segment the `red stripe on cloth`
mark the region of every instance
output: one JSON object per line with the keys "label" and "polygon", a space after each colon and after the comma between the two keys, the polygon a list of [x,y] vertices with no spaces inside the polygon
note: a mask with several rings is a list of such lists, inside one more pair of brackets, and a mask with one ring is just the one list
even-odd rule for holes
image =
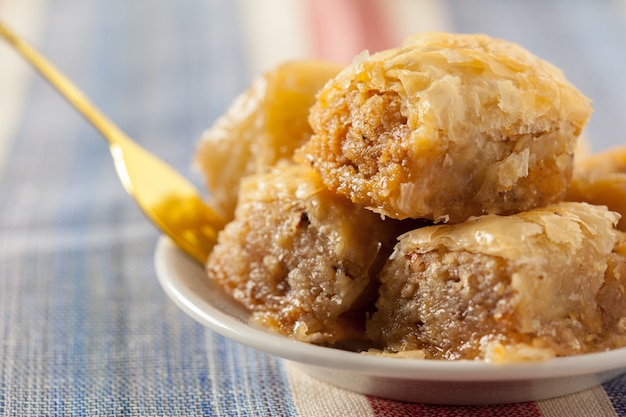
{"label": "red stripe on cloth", "polygon": [[371,53],[396,46],[387,21],[385,19],[384,2],[377,0],[308,0],[307,4],[311,26],[314,52],[318,58],[325,59],[341,63],[349,63],[357,55],[366,49]]}
{"label": "red stripe on cloth", "polygon": [[445,406],[407,403],[392,401],[374,397],[368,397],[371,406],[375,416],[380,417],[491,417],[495,416],[528,417],[541,417],[541,412],[537,407],[535,403],[527,403],[504,405],[472,406]]}

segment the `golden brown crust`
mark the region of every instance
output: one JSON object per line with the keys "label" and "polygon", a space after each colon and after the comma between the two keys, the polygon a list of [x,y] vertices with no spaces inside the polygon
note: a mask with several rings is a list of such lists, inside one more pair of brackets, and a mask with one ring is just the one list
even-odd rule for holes
{"label": "golden brown crust", "polygon": [[479,35],[423,34],[407,40],[402,47],[364,57],[345,69],[322,89],[309,118],[314,134],[308,143],[296,153],[296,158],[317,170],[327,186],[357,203],[393,218],[428,218],[439,221],[460,222],[473,215],[518,212],[560,200],[570,179],[576,139],[591,113],[588,100],[567,82],[560,71],[516,45]]}

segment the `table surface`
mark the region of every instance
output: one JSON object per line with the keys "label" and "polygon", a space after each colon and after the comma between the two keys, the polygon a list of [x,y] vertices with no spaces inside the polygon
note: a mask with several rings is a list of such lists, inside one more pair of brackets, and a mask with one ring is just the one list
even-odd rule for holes
{"label": "table surface", "polygon": [[[86,415],[179,416],[213,415],[334,416],[591,415],[599,416],[626,415],[626,375],[586,392],[536,403],[473,407],[449,407],[393,402],[347,392],[316,381],[288,363],[227,340],[194,322],[168,299],[157,282],[152,259],[159,234],[122,190],[104,140],[4,44],[0,44],[0,416]],[[397,45],[404,36],[422,31],[480,32],[514,41],[562,68],[568,79],[593,100],[595,111],[586,133],[595,152],[626,142],[626,1],[530,1],[526,2],[395,0],[206,0],[91,0],[0,0],[0,18],[36,45],[75,81],[98,105],[132,137],[202,186],[190,163],[198,137],[249,84],[255,75],[285,60],[318,57],[347,63],[364,48],[374,51]]]}

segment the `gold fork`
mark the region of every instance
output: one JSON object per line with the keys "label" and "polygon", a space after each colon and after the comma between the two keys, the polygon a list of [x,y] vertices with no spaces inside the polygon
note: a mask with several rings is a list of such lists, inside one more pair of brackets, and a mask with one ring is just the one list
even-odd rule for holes
{"label": "gold fork", "polygon": [[205,204],[198,191],[190,182],[165,163],[141,147],[127,136],[105,115],[63,74],[32,46],[19,38],[0,21],[0,35],[81,113],[108,141],[111,154],[119,177],[126,191],[133,197],[149,219],[179,247],[198,262],[204,264],[216,241],[217,232],[226,224],[212,209]]}

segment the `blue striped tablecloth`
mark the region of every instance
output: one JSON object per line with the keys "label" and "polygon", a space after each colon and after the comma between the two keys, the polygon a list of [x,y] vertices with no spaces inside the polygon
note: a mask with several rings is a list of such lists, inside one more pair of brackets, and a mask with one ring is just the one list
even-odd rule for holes
{"label": "blue striped tablecloth", "polygon": [[[153,253],[158,234],[126,195],[117,178],[104,140],[4,44],[0,44],[0,416],[259,416],[463,416],[514,415],[537,416],[626,416],[626,377],[620,377],[597,388],[567,397],[527,404],[459,408],[397,403],[346,392],[316,381],[281,360],[231,342],[207,330],[179,311],[159,287],[153,265]],[[515,41],[562,68],[569,79],[593,100],[595,111],[587,133],[595,151],[626,143],[626,1],[540,1],[316,0],[88,0],[0,0],[0,18],[37,45],[131,136],[202,186],[199,175],[191,170],[190,163],[197,139],[259,72],[290,58],[322,57],[347,61],[365,47],[372,49],[393,46],[404,36],[423,30],[479,32]],[[326,13],[335,9],[344,19],[338,23]],[[374,38],[368,29],[378,25]]]}

